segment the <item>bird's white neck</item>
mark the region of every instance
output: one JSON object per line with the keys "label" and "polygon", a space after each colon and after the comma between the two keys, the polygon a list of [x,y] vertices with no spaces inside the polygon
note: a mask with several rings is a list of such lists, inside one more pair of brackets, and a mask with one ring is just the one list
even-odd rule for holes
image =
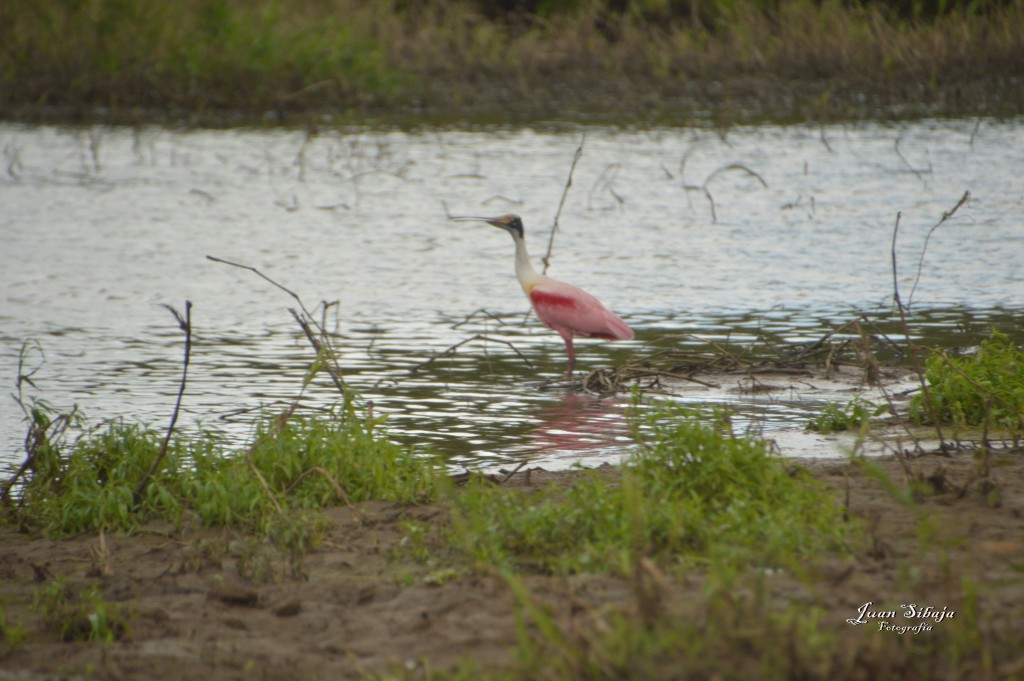
{"label": "bird's white neck", "polygon": [[525,239],[514,233],[510,233],[515,244],[515,267],[517,277],[525,293],[529,295],[530,291],[544,278],[544,275],[540,274],[535,270],[530,261],[530,257],[526,246]]}

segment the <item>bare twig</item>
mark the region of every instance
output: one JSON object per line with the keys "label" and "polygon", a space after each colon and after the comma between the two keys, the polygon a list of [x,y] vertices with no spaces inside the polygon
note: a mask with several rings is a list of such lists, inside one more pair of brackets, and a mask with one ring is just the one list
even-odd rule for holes
{"label": "bare twig", "polygon": [[[24,446],[26,457],[22,464],[9,479],[4,482],[0,494],[0,499],[5,507],[10,506],[10,493],[17,481],[30,469],[34,466],[36,456],[42,443],[52,441],[54,428],[62,432],[69,418],[63,414],[50,423],[50,434],[39,424],[26,404],[23,389],[24,383],[36,388],[32,376],[39,371],[45,361],[45,355],[39,342],[34,340],[28,340],[22,343],[19,355],[16,384],[17,394],[11,395],[30,424],[25,437]],[[37,351],[41,359],[29,370],[25,370],[27,356],[31,350]]]}
{"label": "bare twig", "polygon": [[499,317],[483,308],[480,308],[469,314],[459,322],[453,324],[450,328],[454,329],[468,323],[478,316],[484,316],[495,321],[500,325],[505,325],[505,322]]}
{"label": "bare twig", "polygon": [[688,160],[690,156],[696,147],[691,145],[683,155],[680,160],[679,167],[679,174],[681,179],[685,182],[685,167]]}
{"label": "bare twig", "polygon": [[320,335],[319,339],[312,329],[310,321],[303,317],[293,308],[287,309],[299,325],[319,357],[325,357],[328,361],[325,366],[334,384],[343,398],[347,398],[347,393],[340,366],[336,363],[332,347],[325,349],[321,339],[325,337],[323,327],[318,324]]}
{"label": "bare twig", "polygon": [[256,465],[253,459],[253,452],[258,443],[253,444],[250,448],[246,450],[245,455],[246,460],[250,468],[261,484],[276,510],[279,515],[283,515],[283,509],[275,494],[270,488],[265,478],[262,473]]}
{"label": "bare twig", "polygon": [[[237,263],[213,256],[207,255],[206,259],[216,262],[247,270],[253,273],[289,295],[297,302],[303,314],[300,314],[290,307],[289,311],[298,323],[319,357],[324,357],[327,361],[326,366],[332,380],[342,396],[347,400],[349,396],[344,383],[341,369],[337,362],[336,356],[324,326],[315,319],[298,294],[272,279],[254,267]],[[326,315],[326,308],[332,304],[324,303],[324,311]]]}
{"label": "bare twig", "polygon": [[[945,451],[945,441],[929,391],[923,368],[915,358],[914,346],[911,340],[906,315],[907,311],[900,298],[898,283],[898,270],[896,248],[901,213],[897,211],[891,246],[891,256],[893,276],[893,285],[894,289],[893,298],[899,314],[907,348],[907,355],[913,369],[918,378],[931,419],[934,423],[940,443],[940,449]],[[920,450],[920,444],[915,440],[915,444]]]}
{"label": "bare twig", "polygon": [[963,195],[954,207],[948,211],[944,212],[941,218],[929,231],[926,236],[922,250],[919,258],[916,277],[908,298],[907,307],[909,309],[912,303],[913,296],[920,280],[925,256],[930,238],[937,229],[948,220],[953,217],[960,208],[970,200],[970,191],[965,191]]}
{"label": "bare twig", "polygon": [[823,123],[819,130],[820,134],[819,137],[821,142],[825,147],[830,154],[834,154],[835,152],[829,143],[825,131],[825,127]]}
{"label": "bare twig", "polygon": [[915,168],[906,158],[899,149],[899,145],[902,140],[902,135],[895,140],[894,147],[895,152],[913,174],[923,181],[924,181],[923,175],[933,173],[930,161],[927,170],[919,169]]}
{"label": "bare twig", "polygon": [[481,205],[488,205],[495,201],[502,201],[514,206],[521,206],[524,202],[521,200],[514,199],[501,195],[495,195],[483,201]]}
{"label": "bare twig", "polygon": [[437,353],[429,359],[411,368],[409,373],[415,373],[431,364],[438,359],[454,354],[458,348],[471,342],[482,340],[503,344],[511,348],[532,370],[533,366],[529,359],[518,350],[512,342],[494,338],[481,334],[477,334],[451,345],[443,351]]}
{"label": "bare twig", "polygon": [[978,118],[969,138],[969,145],[973,148],[976,137],[980,129],[982,123],[982,119]]}
{"label": "bare twig", "polygon": [[573,174],[576,166],[583,152],[583,147],[585,140],[585,134],[575,152],[564,189],[554,219],[545,256],[542,258],[543,266],[542,273],[546,275],[550,262],[554,239],[558,229],[560,216],[569,190],[572,185]]}
{"label": "bare twig", "polygon": [[317,131],[315,127],[311,126],[307,128],[300,147],[292,164],[298,167],[298,174],[297,178],[299,182],[305,182],[306,160],[306,152],[310,142],[317,136]]}
{"label": "bare twig", "polygon": [[254,267],[237,263],[213,256],[207,254],[206,259],[216,262],[243,269],[250,271],[289,295],[297,302],[302,310],[308,317],[312,319],[312,314],[307,310],[298,294],[275,281]]}
{"label": "bare twig", "polygon": [[331,476],[329,472],[319,466],[315,466],[302,472],[284,492],[285,496],[299,485],[305,478],[314,473],[318,474],[328,481],[334,489],[337,497],[345,503],[361,521],[365,521],[365,516],[353,505],[342,486]]}
{"label": "bare twig", "polygon": [[159,467],[166,455],[171,437],[179,414],[183,396],[186,386],[189,363],[190,359],[192,330],[191,323],[191,301],[185,300],[185,314],[184,319],[176,309],[169,305],[163,304],[174,316],[185,336],[185,343],[182,376],[173,413],[158,455],[137,487],[134,493],[134,502],[136,506],[139,504],[152,476]]}
{"label": "bare twig", "polygon": [[588,211],[592,209],[592,200],[595,193],[602,191],[608,191],[621,207],[625,200],[611,187],[621,168],[621,163],[612,163],[607,166],[593,183],[588,193],[587,204]]}
{"label": "bare twig", "polygon": [[738,163],[731,163],[718,168],[708,175],[703,184],[705,187],[718,175],[725,172],[735,170],[742,171],[758,179],[764,188],[768,188],[768,185],[761,175],[742,164]]}
{"label": "bare twig", "polygon": [[504,475],[505,476],[498,481],[498,485],[502,485],[509,481],[513,476],[529,463],[529,459],[527,459],[520,462],[515,468]]}
{"label": "bare twig", "polygon": [[[709,183],[720,174],[728,171],[737,170],[742,171],[756,178],[765,189],[769,186],[761,175],[742,164],[738,163],[730,163],[711,172],[700,186],[690,185],[684,184],[683,189],[686,191],[699,191],[703,193],[709,202],[713,223],[717,223],[717,214],[715,201],[708,187]],[[685,156],[683,160],[685,162]]]}

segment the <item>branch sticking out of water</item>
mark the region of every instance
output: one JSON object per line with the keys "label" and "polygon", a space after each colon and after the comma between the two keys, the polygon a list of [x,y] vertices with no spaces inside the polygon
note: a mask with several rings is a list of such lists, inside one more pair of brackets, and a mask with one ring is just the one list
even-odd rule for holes
{"label": "branch sticking out of water", "polygon": [[303,304],[302,300],[296,293],[275,281],[254,267],[237,263],[213,256],[207,254],[206,258],[209,260],[242,269],[250,271],[284,292],[296,300],[300,307],[307,316],[312,318],[312,316]]}
{"label": "branch sticking out of water", "polygon": [[894,141],[894,148],[895,152],[908,168],[916,177],[924,182],[923,175],[932,173],[933,172],[930,161],[927,169],[919,169],[914,167],[901,152],[899,148],[900,143],[902,140],[902,135]]}
{"label": "branch sticking out of water", "polygon": [[443,357],[452,355],[462,346],[475,341],[488,341],[503,344],[512,349],[527,365],[532,371],[533,367],[529,359],[518,350],[512,342],[487,336],[483,334],[475,334],[474,336],[467,338],[452,345],[425,361],[411,368],[409,373],[414,374],[420,370],[428,366],[438,359]]}
{"label": "branch sticking out of water", "polygon": [[153,474],[157,471],[166,455],[170,440],[177,421],[187,381],[187,376],[190,359],[192,331],[191,320],[192,301],[186,300],[184,317],[171,305],[163,304],[174,316],[185,336],[184,356],[182,376],[176,402],[168,428],[165,435],[158,455],[137,487],[133,496],[134,504],[138,506]]}
{"label": "branch sticking out of water", "polygon": [[966,191],[954,207],[948,211],[944,212],[941,218],[929,231],[926,236],[922,250],[919,258],[916,277],[908,298],[907,305],[908,311],[912,303],[913,297],[920,279],[924,260],[930,238],[937,229],[948,220],[952,218],[961,207],[969,201],[970,197],[970,192]]}
{"label": "branch sticking out of water", "polygon": [[505,325],[505,322],[499,317],[483,308],[479,308],[465,317],[460,321],[452,325],[450,328],[454,329],[466,324],[475,319],[479,316],[483,316],[496,322],[500,325]]}
{"label": "branch sticking out of water", "polygon": [[611,195],[621,209],[626,200],[616,192],[612,186],[613,183],[621,169],[621,163],[616,162],[609,164],[594,182],[588,194],[587,203],[588,210],[592,210],[593,197],[595,193],[607,192]]}
{"label": "branch sticking out of water", "polygon": [[573,174],[576,166],[583,152],[583,148],[585,141],[585,134],[574,154],[574,155],[567,179],[553,223],[549,238],[546,254],[542,259],[543,267],[542,273],[546,274],[549,266],[552,253],[553,244],[555,235],[558,229],[560,216],[569,190],[572,185]]}
{"label": "branch sticking out of water", "polygon": [[[713,224],[717,224],[717,217],[715,201],[708,187],[711,181],[716,178],[719,174],[729,171],[738,170],[752,176],[758,180],[764,188],[768,188],[767,183],[762,176],[745,165],[738,163],[730,163],[711,172],[700,186],[684,184],[683,188],[687,191],[701,191],[709,201]],[[686,160],[686,155],[680,165],[682,167]]]}
{"label": "branch sticking out of water", "polygon": [[[34,471],[37,457],[40,451],[48,448],[61,439],[75,420],[77,407],[68,413],[61,413],[55,417],[45,414],[46,408],[28,407],[24,393],[24,384],[37,388],[32,378],[40,369],[45,362],[45,356],[39,341],[29,340],[23,343],[19,353],[16,386],[17,393],[12,396],[29,423],[24,442],[26,457],[21,466],[0,486],[0,504],[5,510],[11,506],[11,492],[15,485],[30,471]],[[29,355],[33,351],[39,354],[39,361],[28,370],[26,366]]]}
{"label": "branch sticking out of water", "polygon": [[[907,356],[916,375],[925,397],[925,403],[928,410],[930,420],[935,423],[936,433],[939,439],[941,452],[946,450],[945,441],[930,394],[923,367],[916,359],[907,320],[907,309],[903,304],[900,297],[898,285],[898,269],[896,249],[901,212],[897,212],[891,244],[891,255],[893,279],[893,298],[899,314],[907,350]],[[919,451],[921,448],[920,443],[915,437],[915,446]]]}
{"label": "branch sticking out of water", "polygon": [[[318,322],[302,301],[298,294],[272,279],[254,267],[237,263],[213,256],[207,255],[208,260],[247,270],[255,274],[292,297],[298,304],[302,314],[289,307],[289,311],[300,326],[312,346],[317,353],[317,365],[321,365],[326,368],[340,394],[347,403],[350,397],[343,380],[341,368],[337,361],[335,351],[323,323]],[[324,303],[324,314],[329,304]]]}
{"label": "branch sticking out of water", "polygon": [[[342,372],[329,336],[326,331],[326,317],[328,308],[335,303],[322,302],[322,318],[318,322],[296,293],[267,276],[256,268],[208,255],[206,259],[250,271],[289,295],[297,302],[301,312],[293,308],[287,308],[316,352],[316,357],[298,394],[284,411],[274,419],[273,427],[263,438],[270,437],[284,426],[296,410],[308,384],[319,368],[325,368],[347,406],[351,397],[344,382]],[[333,487],[337,496],[362,520],[363,516],[352,504],[343,487],[323,468],[315,466],[302,473],[284,493],[285,495],[303,479],[313,473],[323,476]],[[262,440],[258,440],[246,450],[245,457],[250,468],[258,479],[279,515],[284,515],[284,508],[253,459],[253,454]]]}

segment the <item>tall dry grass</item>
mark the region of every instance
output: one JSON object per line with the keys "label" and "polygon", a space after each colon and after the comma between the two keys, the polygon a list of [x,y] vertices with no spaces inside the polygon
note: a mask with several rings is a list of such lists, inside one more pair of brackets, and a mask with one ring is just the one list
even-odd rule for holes
{"label": "tall dry grass", "polygon": [[5,110],[46,107],[215,111],[432,109],[561,110],[574,101],[584,108],[628,111],[649,105],[669,107],[687,93],[711,97],[721,89],[751,98],[770,95],[779,81],[806,83],[828,81],[827,93],[852,88],[899,91],[918,84],[1001,82],[1017,88],[1024,69],[1024,0],[980,4],[985,12],[956,7],[934,17],[904,18],[884,3],[825,0],[708,0],[697,13],[689,3],[636,1],[617,12],[608,0],[562,3],[572,11],[504,14],[484,11],[488,3],[423,1],[366,3],[355,0],[181,0],[172,4],[139,0],[87,0],[73,4],[48,0],[9,0],[0,6],[0,105]]}

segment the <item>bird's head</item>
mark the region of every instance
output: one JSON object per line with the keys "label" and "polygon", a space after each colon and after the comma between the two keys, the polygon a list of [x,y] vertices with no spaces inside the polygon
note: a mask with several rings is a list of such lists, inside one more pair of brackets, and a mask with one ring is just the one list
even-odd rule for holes
{"label": "bird's head", "polygon": [[504,216],[494,217],[458,216],[450,219],[457,221],[479,221],[486,222],[491,225],[503,229],[513,235],[513,237],[524,238],[524,228],[522,220],[518,215],[509,214]]}

